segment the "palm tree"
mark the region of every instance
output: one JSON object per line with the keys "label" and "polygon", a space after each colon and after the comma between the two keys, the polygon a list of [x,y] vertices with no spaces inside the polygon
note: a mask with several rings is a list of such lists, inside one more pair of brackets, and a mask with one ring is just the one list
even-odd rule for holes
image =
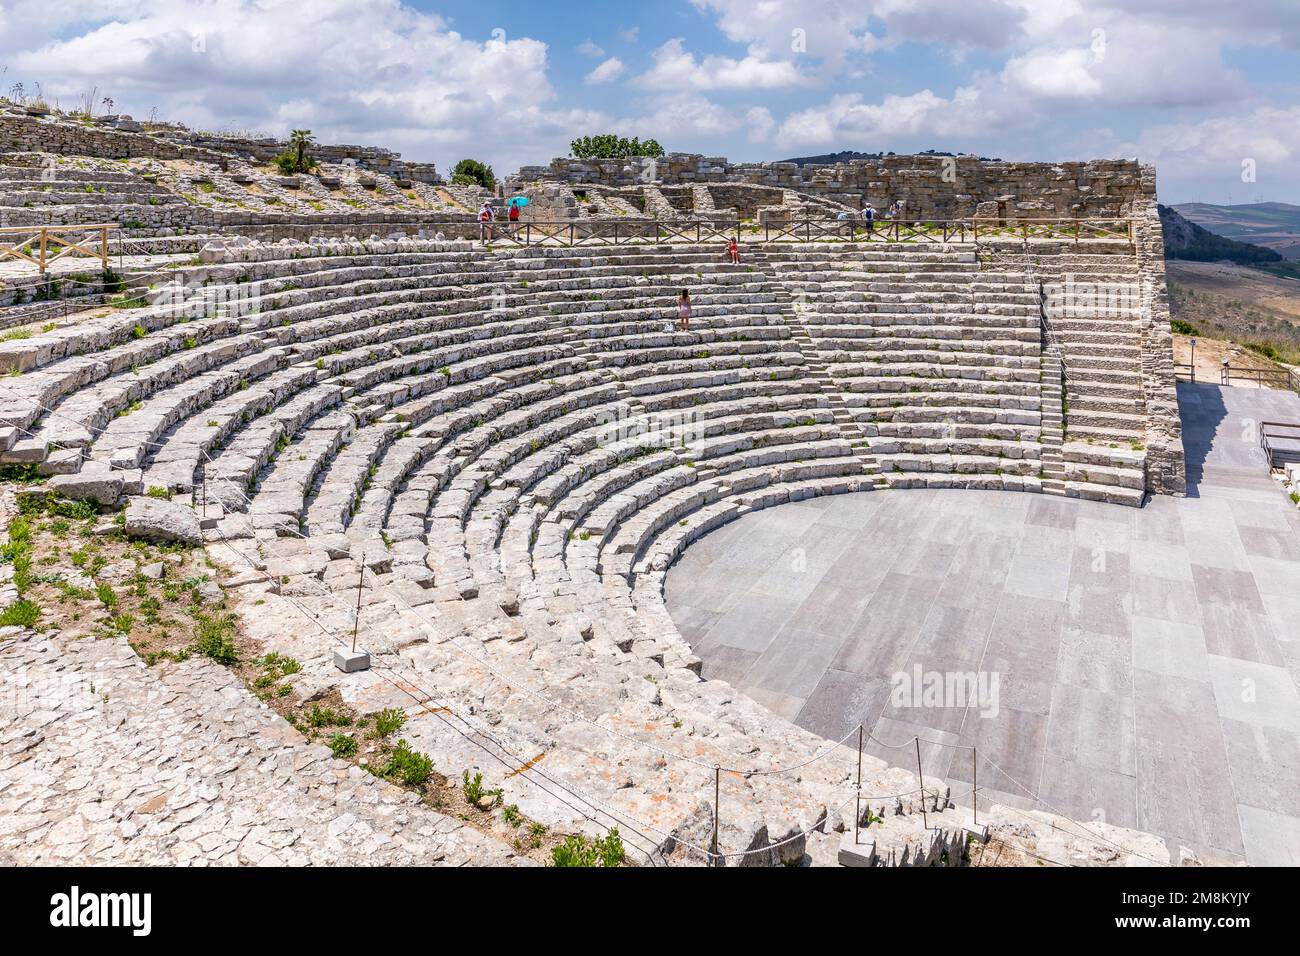
{"label": "palm tree", "polygon": [[291,132],[289,142],[290,148],[294,151],[296,160],[295,164],[298,171],[305,171],[307,167],[307,150],[314,142],[314,138],[310,130],[296,129]]}

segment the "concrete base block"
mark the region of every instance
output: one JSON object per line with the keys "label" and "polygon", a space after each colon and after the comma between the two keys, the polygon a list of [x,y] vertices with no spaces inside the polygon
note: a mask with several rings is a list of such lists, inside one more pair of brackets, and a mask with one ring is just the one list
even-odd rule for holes
{"label": "concrete base block", "polygon": [[214,502],[209,502],[196,509],[199,513],[201,530],[209,530],[218,527],[219,522],[225,515],[225,510],[223,506]]}
{"label": "concrete base block", "polygon": [[865,832],[859,832],[855,842],[855,835],[851,830],[844,835],[841,842],[838,855],[838,861],[841,866],[852,867],[870,867],[875,865],[875,841]]}
{"label": "concrete base block", "polygon": [[333,660],[336,668],[345,673],[349,673],[367,670],[370,666],[370,657],[368,652],[362,651],[340,650],[335,652]]}

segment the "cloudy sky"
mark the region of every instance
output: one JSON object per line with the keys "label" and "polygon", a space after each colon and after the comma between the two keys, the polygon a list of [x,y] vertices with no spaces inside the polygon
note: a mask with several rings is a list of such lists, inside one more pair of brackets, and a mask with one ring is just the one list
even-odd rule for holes
{"label": "cloudy sky", "polygon": [[691,0],[546,2],[375,0],[0,0],[0,87],[41,85],[46,98],[74,108],[92,90],[138,118],[175,118],[195,128],[272,133],[308,126],[323,141],[384,145],[446,168],[463,156],[482,157],[502,173],[565,154],[574,135],[610,130],[658,139],[666,148],[748,160],[776,159],[845,149],[911,151],[929,148],[1037,160],[1130,156],[1157,163],[1164,201],[1300,201],[1300,0],[881,0]]}

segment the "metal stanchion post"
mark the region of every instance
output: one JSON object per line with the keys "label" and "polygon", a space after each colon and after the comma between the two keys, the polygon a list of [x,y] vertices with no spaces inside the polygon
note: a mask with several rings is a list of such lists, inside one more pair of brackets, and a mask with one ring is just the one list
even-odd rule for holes
{"label": "metal stanchion post", "polygon": [[720,767],[715,767],[715,807],[711,847],[711,851],[714,857],[718,856],[719,842],[720,814],[720,775],[721,771]]}
{"label": "metal stanchion post", "polygon": [[860,722],[858,738],[857,773],[856,778],[854,844],[858,844],[858,833],[861,815],[860,806],[862,758],[864,728]]}
{"label": "metal stanchion post", "polygon": [[359,625],[359,620],[362,597],[363,582],[365,566],[365,553],[363,552],[361,556],[361,561],[359,571],[357,597],[351,648],[354,654],[356,650],[356,642]]}
{"label": "metal stanchion post", "polygon": [[918,769],[918,778],[920,789],[920,798],[921,810],[923,818],[923,827],[928,830],[928,820],[925,807],[925,799],[919,739],[919,734],[915,739],[916,752]]}
{"label": "metal stanchion post", "polygon": [[350,652],[339,650],[334,653],[334,663],[337,668],[345,673],[369,669],[370,665],[369,653],[364,651],[357,652],[356,645],[359,628],[360,613],[366,557],[363,551],[361,559],[358,576],[358,584],[355,615],[351,646]]}

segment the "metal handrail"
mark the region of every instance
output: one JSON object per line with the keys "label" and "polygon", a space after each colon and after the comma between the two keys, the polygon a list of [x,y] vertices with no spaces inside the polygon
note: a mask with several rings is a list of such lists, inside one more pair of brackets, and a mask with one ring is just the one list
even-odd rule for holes
{"label": "metal handrail", "polygon": [[[1275,467],[1275,453],[1270,438],[1295,438],[1300,439],[1300,423],[1262,421],[1259,427],[1260,445],[1266,456],[1266,460],[1270,468]],[[1270,428],[1289,430],[1296,434],[1288,435],[1270,433]],[[1289,456],[1284,461],[1288,460]]]}
{"label": "metal handrail", "polygon": [[[550,242],[561,245],[684,242],[732,241],[793,242],[962,242],[995,239],[1055,239],[1079,242],[1085,239],[1118,239],[1133,243],[1132,219],[1079,219],[1057,218],[1001,220],[977,218],[951,219],[874,220],[869,226],[862,219],[807,218],[759,224],[739,219],[660,220],[656,217],[647,219],[523,220],[512,223],[502,219],[479,224],[481,232],[490,234],[490,240],[524,246]],[[422,219],[421,226],[453,225],[464,228],[465,220],[443,221]]]}
{"label": "metal handrail", "polygon": [[1252,382],[1261,387],[1266,383],[1275,384],[1300,393],[1300,376],[1295,369],[1236,368],[1229,364],[1221,367],[1221,385],[1230,386],[1233,378]]}

